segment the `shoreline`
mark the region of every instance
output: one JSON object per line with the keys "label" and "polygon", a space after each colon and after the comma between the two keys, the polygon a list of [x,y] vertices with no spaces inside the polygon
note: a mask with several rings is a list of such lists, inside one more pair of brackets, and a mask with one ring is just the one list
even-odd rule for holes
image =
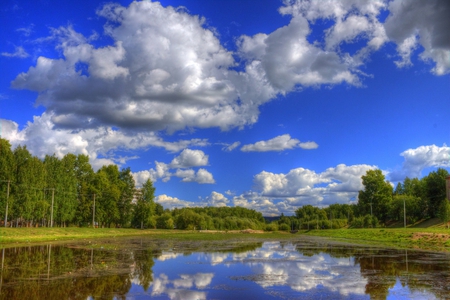
{"label": "shoreline", "polygon": [[76,227],[58,228],[39,228],[0,228],[0,248],[5,248],[13,246],[27,246],[33,244],[52,242],[64,242],[139,236],[158,239],[199,240],[257,239],[270,240],[276,239],[289,240],[300,239],[304,237],[320,237],[355,244],[408,249],[444,252],[450,252],[450,230],[443,229],[423,228],[394,229],[388,228],[356,229],[314,230],[301,230],[296,233],[292,233],[280,231],[272,232],[266,232],[255,230],[237,230],[225,231],[207,230],[197,231],[150,229],[96,228],[80,228]]}

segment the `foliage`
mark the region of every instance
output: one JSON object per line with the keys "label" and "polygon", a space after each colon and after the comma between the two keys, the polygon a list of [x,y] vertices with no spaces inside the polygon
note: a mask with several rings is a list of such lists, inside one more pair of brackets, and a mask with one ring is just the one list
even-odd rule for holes
{"label": "foliage", "polygon": [[377,218],[376,216],[372,216],[369,214],[367,214],[367,215],[359,217],[356,217],[350,224],[350,228],[374,228],[379,227],[379,223]]}
{"label": "foliage", "polygon": [[358,207],[361,215],[365,215],[369,214],[377,217],[380,221],[385,222],[388,220],[389,205],[392,200],[393,190],[389,182],[386,181],[384,176],[380,170],[368,170],[365,175],[362,176],[362,182],[364,186],[364,190],[359,191],[358,198]]}
{"label": "foliage", "polygon": [[449,228],[449,224],[448,223],[450,220],[450,204],[448,200],[446,199],[443,201],[442,201],[439,207],[438,212],[438,216],[441,221],[445,223],[447,228]]}

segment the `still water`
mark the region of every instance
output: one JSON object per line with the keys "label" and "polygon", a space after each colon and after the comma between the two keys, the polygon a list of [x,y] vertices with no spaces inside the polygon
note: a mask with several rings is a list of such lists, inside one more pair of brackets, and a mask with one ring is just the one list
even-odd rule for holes
{"label": "still water", "polygon": [[81,243],[53,244],[29,247],[6,248],[1,250],[0,299],[226,299],[450,299],[450,258],[447,254],[357,246],[326,241],[322,239],[302,238],[283,242],[254,240],[236,241],[197,242],[152,240],[148,238],[123,238],[112,240],[85,241]]}

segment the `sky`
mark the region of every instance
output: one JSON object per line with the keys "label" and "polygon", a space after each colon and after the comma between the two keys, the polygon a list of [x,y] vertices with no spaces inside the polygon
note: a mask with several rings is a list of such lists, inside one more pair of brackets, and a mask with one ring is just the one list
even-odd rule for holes
{"label": "sky", "polygon": [[195,0],[129,1],[106,2],[96,1],[5,0],[0,5],[0,134],[15,147],[25,144],[33,155],[43,158],[47,155],[86,154],[96,171],[103,165],[116,164],[120,169],[130,167],[138,186],[150,178],[156,188],[156,201],[166,208],[194,206],[241,206],[262,212],[264,216],[292,215],[298,207],[309,204],[321,207],[336,203],[356,203],[358,191],[364,188],[360,179],[369,169],[380,169],[393,185],[407,178],[421,177],[438,168],[450,169],[450,84],[450,1],[364,1]]}

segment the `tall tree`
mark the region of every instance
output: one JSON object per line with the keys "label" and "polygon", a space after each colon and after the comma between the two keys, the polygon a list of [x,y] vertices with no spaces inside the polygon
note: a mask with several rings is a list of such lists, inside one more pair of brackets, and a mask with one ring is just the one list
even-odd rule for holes
{"label": "tall tree", "polygon": [[156,225],[156,221],[154,217],[155,206],[154,199],[154,195],[155,189],[151,180],[147,178],[147,180],[137,194],[137,199],[134,211],[133,222],[134,226],[139,225],[141,228],[146,227],[153,227]]}
{"label": "tall tree", "polygon": [[132,216],[132,202],[134,198],[135,192],[135,182],[131,172],[130,168],[127,168],[120,171],[119,177],[121,184],[121,193],[120,198],[118,202],[118,208],[120,212],[119,220],[119,224],[123,227],[127,227],[130,225]]}
{"label": "tall tree", "polygon": [[78,182],[77,182],[75,166],[77,157],[73,154],[69,153],[62,158],[61,163],[61,181],[60,179],[61,186],[59,186],[57,192],[60,196],[60,202],[58,203],[59,211],[58,218],[62,225],[66,225],[74,220],[77,209],[77,188]]}
{"label": "tall tree", "polygon": [[14,173],[15,167],[15,163],[13,151],[11,150],[11,146],[8,140],[0,138],[0,214],[0,218],[3,219],[6,215],[7,203],[8,205],[8,214],[9,212],[9,207],[12,203],[13,196],[12,191],[12,184],[15,184],[15,178]]}
{"label": "tall tree", "polygon": [[94,195],[95,194],[93,185],[94,177],[94,172],[89,162],[89,156],[80,154],[76,157],[75,166],[75,174],[77,182],[77,190],[78,204],[77,208],[76,219],[79,225],[86,226],[92,222]]}
{"label": "tall tree", "polygon": [[448,171],[444,169],[440,168],[436,171],[433,171],[423,178],[424,184],[424,188],[426,197],[428,204],[428,211],[429,217],[437,217],[438,211],[441,204],[446,198],[446,179],[449,175]]}
{"label": "tall tree", "polygon": [[381,222],[386,222],[388,218],[389,207],[391,200],[392,202],[393,189],[391,185],[385,178],[381,171],[382,170],[368,170],[365,175],[362,176],[362,182],[364,186],[364,190],[359,191],[358,198],[358,205],[361,215],[371,214],[377,217]]}

